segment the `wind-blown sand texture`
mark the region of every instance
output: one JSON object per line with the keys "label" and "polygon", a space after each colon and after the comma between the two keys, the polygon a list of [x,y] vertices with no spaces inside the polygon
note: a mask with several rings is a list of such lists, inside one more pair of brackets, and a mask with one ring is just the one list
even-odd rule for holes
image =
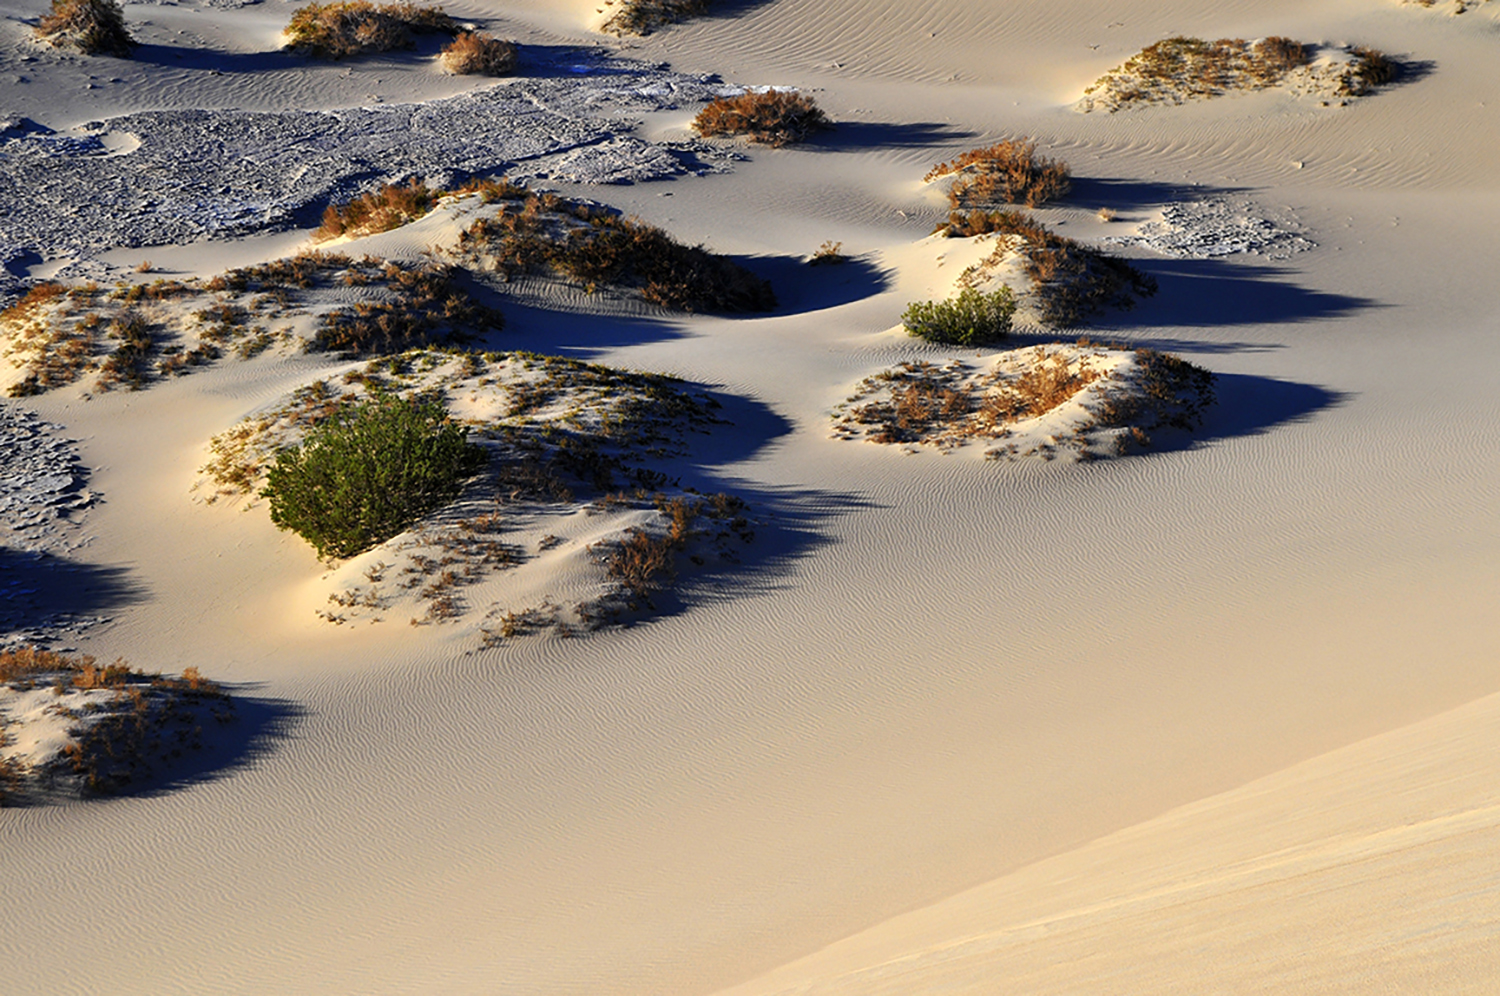
{"label": "wind-blown sand texture", "polygon": [[[88,378],[1,402],[37,490],[2,489],[29,517],[0,552],[7,638],[176,674],[195,666],[239,701],[235,722],[205,728],[205,762],[144,794],[0,809],[0,883],[14,911],[0,935],[0,990],[54,992],[669,994],[1487,992],[1500,975],[1494,851],[1500,840],[1500,639],[1494,626],[1500,342],[1497,3],[1451,15],[1385,0],[951,0],[763,0],[621,40],[598,32],[598,2],[505,0],[448,9],[455,20],[519,43],[519,75],[499,82],[443,72],[433,37],[412,50],[326,63],[283,50],[284,4],[125,5],[133,58],[73,55],[31,37],[43,3],[9,0],[0,27],[0,261],[16,297],[37,283],[195,281],[297,255],[328,204],[414,177],[450,189],[472,174],[502,176],[612,207],[730,259],[776,288],[772,311],[684,312],[539,269],[502,274],[458,251],[480,199],[449,198],[411,224],[320,248],[412,268],[441,263],[478,306],[503,311],[503,329],[464,324],[475,348],[675,376],[675,390],[719,402],[710,431],[634,464],[658,475],[614,505],[576,485],[571,503],[521,481],[433,517],[369,560],[327,565],[252,500],[204,502],[209,442],[320,380],[341,392],[378,357],[300,349],[325,310],[352,309],[380,289],[332,282],[264,305],[267,346],[100,390]],[[981,459],[991,444],[901,447],[829,438],[836,409],[864,379],[912,363],[989,373],[1007,350],[1051,350],[1082,338],[1176,355],[1217,375],[1202,425],[1116,460]],[[949,214],[945,186],[920,183],[931,165],[1018,135],[1070,166],[1072,190],[1034,210],[1051,232],[1126,258],[1159,292],[1056,332],[1022,322],[995,348],[957,350],[908,337],[898,323],[910,302],[944,299],[997,240],[929,237]],[[1104,113],[1077,113],[1084,88],[1155,41],[1176,36],[1370,46],[1400,59],[1403,77],[1343,106],[1279,87]],[[568,613],[611,583],[606,560],[632,527],[670,537],[673,505],[722,493],[743,498],[746,533],[676,550],[679,589],[586,633]],[[838,127],[782,149],[697,142],[689,123],[712,95],[786,86],[814,96]],[[520,550],[454,590],[462,614],[428,622],[416,587],[377,610],[430,548],[397,546],[492,512],[466,539]],[[199,336],[162,301],[162,348]],[[806,265],[823,243],[842,243],[842,265]],[[130,935],[103,953],[99,929]]]}

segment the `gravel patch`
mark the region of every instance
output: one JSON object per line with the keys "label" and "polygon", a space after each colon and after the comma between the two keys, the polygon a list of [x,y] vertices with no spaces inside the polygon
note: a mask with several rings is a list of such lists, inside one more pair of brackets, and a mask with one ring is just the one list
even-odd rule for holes
{"label": "gravel patch", "polygon": [[1315,243],[1294,232],[1280,227],[1248,201],[1232,202],[1221,197],[1169,205],[1164,209],[1162,219],[1141,225],[1135,235],[1105,237],[1099,241],[1117,245],[1140,246],[1165,255],[1195,258],[1211,258],[1235,254],[1261,255],[1273,259],[1285,259],[1296,253],[1315,248]]}

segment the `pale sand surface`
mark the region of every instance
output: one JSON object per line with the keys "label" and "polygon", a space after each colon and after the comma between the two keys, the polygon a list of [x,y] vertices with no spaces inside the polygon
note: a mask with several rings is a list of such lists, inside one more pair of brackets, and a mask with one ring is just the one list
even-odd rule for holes
{"label": "pale sand surface", "polygon": [[[521,639],[482,653],[456,630],[398,625],[331,628],[314,617],[321,571],[310,549],[265,518],[188,499],[207,438],[335,363],[230,363],[137,393],[43,395],[26,404],[75,439],[99,503],[87,512],[88,561],[124,572],[134,594],[79,645],[156,671],[192,666],[297,713],[248,765],[162,795],[2,812],[0,988],[21,993],[1359,992],[1485,993],[1500,974],[1496,897],[1497,793],[1496,488],[1500,219],[1500,11],[1454,17],[1380,1],[954,0],[925,13],[896,0],[772,0],[625,44],[626,55],[740,83],[808,86],[842,127],[803,150],[755,151],[730,174],[580,191],[748,261],[775,282],[784,307],[768,317],[589,316],[586,301],[552,292],[560,311],[513,306],[498,344],[674,373],[744,399],[738,441],[705,474],[778,514],[759,539],[761,563],[676,614],[579,640]],[[905,359],[951,356],[890,332],[907,301],[943,292],[952,275],[917,248],[942,207],[919,177],[956,151],[1026,133],[1080,177],[1073,198],[1042,214],[1076,239],[1125,234],[1176,198],[1234,190],[1318,245],[1287,259],[1132,256],[1162,282],[1158,297],[1099,323],[1100,335],[1173,350],[1220,373],[1220,404],[1194,446],[1094,464],[994,463],[829,440],[829,412],[865,376]],[[1142,46],[1172,33],[1356,42],[1434,64],[1418,78],[1337,109],[1269,93],[1103,116],[1070,110],[1083,87]],[[56,84],[19,54],[7,20],[4,91],[17,110],[55,129],[124,111],[173,107],[335,108],[361,104],[375,77],[404,80],[383,100],[427,100],[483,84],[363,63],[268,75],[188,80],[165,65],[112,62]],[[592,44],[593,3],[452,5],[534,45]],[[287,8],[266,3],[234,11],[128,5],[127,18],[190,19],[231,48],[267,52]],[[204,273],[291,251],[299,240],[287,233],[237,243],[132,250],[115,260]],[[794,265],[827,238],[866,262],[854,272]],[[641,137],[681,140],[693,108],[646,114]],[[77,89],[88,74],[158,81],[95,91]],[[417,253],[431,240],[396,231],[381,251]]]}

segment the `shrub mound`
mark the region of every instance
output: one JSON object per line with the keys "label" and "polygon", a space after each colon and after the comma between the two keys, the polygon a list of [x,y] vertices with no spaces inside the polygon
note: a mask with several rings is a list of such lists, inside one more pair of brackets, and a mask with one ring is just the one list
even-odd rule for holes
{"label": "shrub mound", "polygon": [[619,8],[601,24],[601,30],[618,35],[647,35],[656,29],[706,12],[710,5],[709,0],[619,0]]}
{"label": "shrub mound", "polygon": [[1234,90],[1266,89],[1282,83],[1290,73],[1311,63],[1307,45],[1276,35],[1252,42],[1241,39],[1220,39],[1210,42],[1198,38],[1178,36],[1152,43],[1084,91],[1084,108],[1089,111],[1097,105],[1112,111],[1134,103],[1170,102],[1180,103],[1189,98],[1215,96]]}
{"label": "shrub mound", "polygon": [[772,90],[761,93],[746,93],[739,96],[716,99],[701,110],[692,123],[695,130],[704,137],[733,136],[747,136],[753,141],[776,147],[804,140],[818,131],[832,128],[831,122],[811,97],[796,92]]}
{"label": "shrub mound", "polygon": [[512,42],[496,38],[484,32],[466,32],[459,35],[442,49],[439,58],[440,65],[450,73],[457,75],[507,76],[515,72],[519,63],[518,47]]}
{"label": "shrub mound", "polygon": [[636,219],[625,218],[606,209],[549,195],[529,195],[522,188],[496,186],[480,192],[488,201],[502,203],[500,213],[478,220],[460,236],[459,251],[509,278],[524,272],[547,272],[591,287],[602,284],[634,288],[643,300],[673,310],[738,312],[771,310],[777,303],[769,283],[730,260],[695,246],[685,246],[663,231]]}
{"label": "shrub mound", "polygon": [[365,0],[345,0],[337,3],[311,3],[295,12],[285,30],[289,48],[315,57],[335,60],[362,54],[415,48],[415,35],[425,33],[457,33],[457,24],[439,7],[419,6],[409,2],[376,5]]}
{"label": "shrub mound", "polygon": [[1000,340],[1009,334],[1016,305],[1014,295],[1007,285],[986,294],[972,287],[964,287],[953,297],[941,302],[919,302],[910,304],[900,319],[910,334],[934,342],[970,346]]}
{"label": "shrub mound", "polygon": [[137,43],[131,37],[125,25],[122,8],[116,0],[53,0],[50,11],[41,18],[34,30],[38,37],[60,47],[72,47],[85,54],[102,54],[129,57]]}
{"label": "shrub mound", "polygon": [[[123,660],[102,667],[90,656],[71,656],[33,648],[0,651],[0,807],[61,786],[88,795],[116,792],[155,774],[160,766],[169,766],[186,751],[202,748],[203,724],[229,722],[235,707],[225,692],[190,666],[177,677],[131,669]],[[36,708],[40,697],[47,708]]]}
{"label": "shrub mound", "polygon": [[486,460],[485,449],[467,441],[468,429],[451,422],[441,405],[379,393],[351,407],[336,412],[312,430],[301,445],[280,451],[261,493],[269,502],[271,520],[280,528],[298,533],[325,559],[354,556],[402,532],[421,517],[457,498],[463,481],[477,472]]}
{"label": "shrub mound", "polygon": [[1029,139],[1010,139],[987,147],[975,149],[934,167],[923,178],[926,183],[952,174],[957,176],[949,190],[950,204],[955,208],[1016,204],[1034,207],[1066,195],[1071,189],[1070,170],[1066,163],[1036,155],[1035,143]]}
{"label": "shrub mound", "polygon": [[956,238],[995,234],[1012,237],[999,245],[991,257],[964,276],[976,277],[997,265],[1012,248],[1023,254],[1023,270],[1031,280],[1042,322],[1053,327],[1071,327],[1105,307],[1131,307],[1137,297],[1150,297],[1158,291],[1155,279],[1131,266],[1128,262],[1053,233],[1030,215],[1017,211],[978,211],[954,212],[936,231]]}

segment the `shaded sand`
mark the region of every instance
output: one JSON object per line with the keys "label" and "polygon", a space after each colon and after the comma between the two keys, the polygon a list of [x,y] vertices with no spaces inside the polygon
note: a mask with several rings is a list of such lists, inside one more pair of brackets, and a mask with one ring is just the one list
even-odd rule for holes
{"label": "shaded sand", "polygon": [[[82,651],[164,672],[191,666],[284,717],[231,772],[139,798],[0,811],[0,881],[16,912],[0,935],[3,988],[20,992],[556,993],[921,992],[973,985],[1000,992],[1485,992],[1500,975],[1493,917],[1495,802],[1484,772],[1495,745],[1496,464],[1500,222],[1497,4],[1454,17],[1384,0],[1022,0],[914,6],[890,0],[769,0],[619,43],[589,31],[596,4],[519,1],[449,8],[453,15],[540,49],[606,44],[649,66],[810,91],[840,127],[800,149],[741,149],[730,173],[599,188],[562,184],[737,259],[774,283],[780,308],[762,316],[683,315],[530,277],[493,293],[508,322],[483,343],[673,374],[722,401],[730,429],[670,468],[683,485],[744,496],[764,523],[736,571],[693,584],[658,618],[573,639],[545,633],[481,649],[471,631],[434,626],[331,626],[317,615],[333,580],[308,547],[264,516],[191,501],[208,439],[301,385],[348,369],[326,355],[270,352],[134,391],[50,392],[23,403],[76,444],[91,494],[87,545],[66,555],[91,587],[56,594],[76,614],[110,618],[76,639]],[[1089,335],[1177,353],[1218,373],[1218,403],[1195,434],[1137,457],[1088,463],[971,460],[828,439],[831,412],[864,377],[904,362],[993,362],[994,352],[931,347],[892,330],[907,303],[946,295],[966,261],[923,245],[947,205],[921,178],[935,162],[1015,134],[1072,165],[1075,193],[1037,215],[1060,233],[1094,245],[1216,196],[1316,245],[1292,254],[1159,255],[1143,244],[1117,248],[1161,284],[1157,296],[1094,320]],[[131,63],[25,56],[22,21],[3,21],[0,76],[15,111],[57,132],[118,114],[199,107],[309,113],[447,97],[486,85],[442,75],[428,53],[310,67],[273,51],[285,8],[128,5],[149,47]],[[1420,67],[1402,82],[1339,108],[1269,91],[1107,115],[1072,111],[1085,86],[1147,44],[1177,34],[1374,45]],[[165,276],[204,276],[295,252],[297,231],[99,252],[111,283],[148,257]],[[411,260],[456,232],[455,217],[445,212],[339,249]],[[616,134],[653,145],[686,140],[695,105],[628,108]],[[48,276],[71,257],[8,259],[19,278]],[[801,262],[830,238],[854,259],[836,268]],[[106,958],[84,925],[127,925]],[[539,598],[573,583],[529,575]],[[1014,346],[1051,341],[1028,328]]]}

